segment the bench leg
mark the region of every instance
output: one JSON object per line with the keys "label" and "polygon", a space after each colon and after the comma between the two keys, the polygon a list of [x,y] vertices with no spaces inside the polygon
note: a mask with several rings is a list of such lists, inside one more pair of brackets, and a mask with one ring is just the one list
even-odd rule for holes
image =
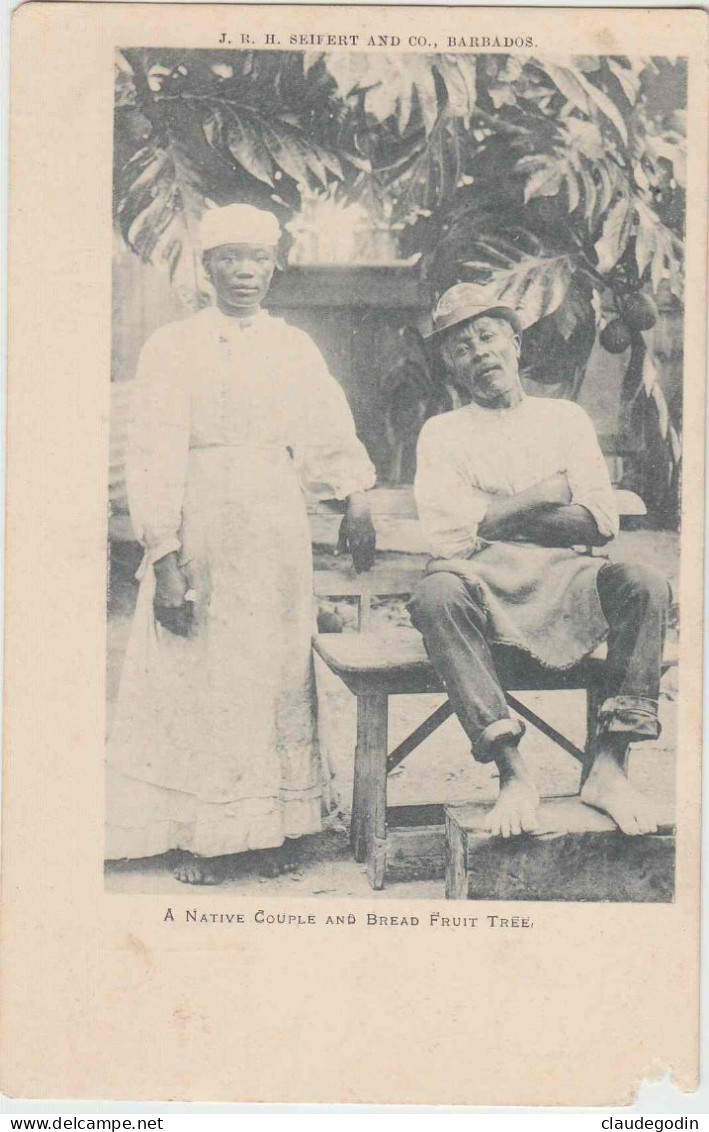
{"label": "bench leg", "polygon": [[370,882],[373,888],[380,889],[384,885],[386,865],[386,766],[388,735],[388,698],[386,694],[375,692],[358,695],[357,700],[357,743],[355,759],[351,833],[351,844],[355,860],[367,863]]}
{"label": "bench leg", "polygon": [[598,724],[598,714],[601,704],[602,694],[599,688],[592,685],[586,688],[586,733],[585,756],[583,763],[580,786],[584,785],[592,765],[593,755],[592,747],[596,735]]}
{"label": "bench leg", "polygon": [[445,899],[468,900],[469,891],[468,864],[467,855],[467,837],[457,822],[453,821],[448,813],[446,813],[446,858]]}

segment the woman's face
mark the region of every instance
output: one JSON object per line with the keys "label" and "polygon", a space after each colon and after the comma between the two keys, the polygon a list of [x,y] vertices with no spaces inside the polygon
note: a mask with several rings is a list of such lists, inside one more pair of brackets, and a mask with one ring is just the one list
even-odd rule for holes
{"label": "woman's face", "polygon": [[257,311],[268,290],[275,267],[275,249],[269,246],[254,244],[225,244],[209,250],[204,257],[205,270],[216,291],[218,306],[226,313],[244,317]]}

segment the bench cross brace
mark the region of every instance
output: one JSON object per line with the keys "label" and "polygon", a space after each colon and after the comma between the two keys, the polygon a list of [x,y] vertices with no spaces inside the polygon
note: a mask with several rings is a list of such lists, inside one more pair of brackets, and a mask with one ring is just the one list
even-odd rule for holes
{"label": "bench cross brace", "polygon": [[[447,719],[454,713],[450,701],[446,700],[388,755],[386,762],[387,775],[391,772]],[[587,753],[577,746],[566,737],[511,694],[506,693],[506,698],[511,708],[570,755],[583,764],[587,762]]]}
{"label": "bench cross brace", "polygon": [[515,711],[565,751],[584,765],[588,760],[586,752],[577,746],[561,733],[509,693],[505,693],[507,701]]}
{"label": "bench cross brace", "polygon": [[415,749],[447,719],[453,714],[453,708],[450,701],[446,700],[401,743],[391,753],[387,758],[386,766],[388,774],[394,769]]}

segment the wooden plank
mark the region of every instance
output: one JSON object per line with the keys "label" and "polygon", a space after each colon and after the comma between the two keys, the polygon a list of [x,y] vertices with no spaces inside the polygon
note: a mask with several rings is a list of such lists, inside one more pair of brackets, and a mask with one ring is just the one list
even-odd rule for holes
{"label": "wooden plank", "polygon": [[534,901],[554,901],[636,903],[672,903],[674,896],[675,838],[668,835],[646,835],[642,837],[626,837],[617,830],[612,832],[569,834],[550,840],[541,839],[525,843],[518,837],[493,845],[490,841],[468,849],[468,898],[472,900]]}
{"label": "wooden plank", "polygon": [[[571,833],[617,832],[617,827],[610,817],[583,803],[577,794],[542,799],[538,812],[538,828],[536,833],[526,836],[534,838],[554,836]],[[467,803],[446,806],[446,812],[473,836],[492,839],[484,824],[494,803]],[[659,834],[670,834],[674,832],[674,812],[665,799],[655,798],[653,802],[658,810]]]}
{"label": "wooden plank", "polygon": [[[372,515],[377,516],[407,518],[418,522],[418,515],[412,486],[405,485],[397,488],[375,488],[368,492],[368,498]],[[643,500],[634,492],[626,489],[614,488],[614,496],[619,516],[641,516],[647,513]],[[342,517],[327,501],[314,501],[308,504],[308,511],[313,514]]]}
{"label": "wooden plank", "polygon": [[[367,493],[367,497],[373,517],[385,516],[390,517],[406,518],[417,520],[417,511],[412,486],[407,485],[393,488],[376,487]],[[308,498],[306,504],[308,513],[314,515],[335,517],[341,519],[342,515],[342,503]]]}
{"label": "wooden plank", "polygon": [[412,805],[393,806],[387,807],[387,829],[396,830],[420,826],[439,827],[442,831],[445,821],[445,803],[428,803]]}
{"label": "wooden plank", "polygon": [[[395,685],[397,678],[412,677],[406,684],[406,692],[431,691],[441,686],[428,659],[422,637],[415,629],[401,628],[362,633],[320,634],[314,639],[314,647],[325,663],[351,687],[366,689],[368,681],[374,689],[381,678],[383,689],[389,680]],[[602,675],[602,665],[606,655],[606,645],[601,645],[594,653],[572,669],[557,671],[536,665],[521,653],[511,669],[508,657],[501,657],[498,670],[504,687],[512,691],[549,690],[579,690],[596,684]],[[663,671],[677,663],[676,646],[669,644],[663,659]]]}
{"label": "wooden plank", "polygon": [[285,273],[274,280],[268,295],[268,309],[273,312],[290,309],[333,308],[374,308],[387,310],[406,309],[413,313],[430,311],[430,296],[420,277],[418,266],[402,261],[391,264],[348,265],[290,265]]}
{"label": "wooden plank", "polygon": [[647,515],[647,509],[642,499],[635,492],[624,489],[615,489],[614,493],[617,510],[620,517],[643,516]]}
{"label": "wooden plank", "polygon": [[340,597],[365,594],[377,597],[395,595],[408,596],[424,573],[421,563],[415,562],[410,567],[404,566],[389,567],[383,564],[377,565],[369,572],[358,574],[346,567],[341,570],[316,570],[313,579],[313,589],[316,596]]}
{"label": "wooden plank", "polygon": [[316,651],[336,673],[373,674],[422,666],[429,667],[429,662],[422,639],[416,630],[393,629],[379,633],[321,634],[315,640]]}
{"label": "wooden plank", "polygon": [[387,839],[387,877],[402,880],[443,878],[445,867],[445,828],[443,825],[402,827],[390,832]]}
{"label": "wooden plank", "polygon": [[[374,514],[373,518],[376,534],[377,555],[388,552],[408,555],[419,562],[422,576],[430,554],[422,531],[417,521],[398,515],[380,515]],[[341,516],[322,513],[310,513],[308,517],[311,537],[311,542],[315,545],[334,549],[337,545]]]}
{"label": "wooden plank", "polygon": [[[320,634],[315,641],[316,651],[339,676],[347,674],[375,676],[410,669],[432,670],[421,635],[415,629],[399,628],[359,634]],[[585,687],[590,674],[587,665],[597,665],[602,658],[600,652],[571,670],[556,671],[535,666],[528,658],[520,657],[514,673],[510,672],[508,686],[517,690],[556,689],[574,689]]]}

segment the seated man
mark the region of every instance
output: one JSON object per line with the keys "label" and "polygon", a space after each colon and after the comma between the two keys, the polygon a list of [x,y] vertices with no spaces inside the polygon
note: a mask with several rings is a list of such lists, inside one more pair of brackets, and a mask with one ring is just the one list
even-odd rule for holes
{"label": "seated man", "polygon": [[496,762],[501,794],[489,817],[489,830],[506,837],[535,829],[539,794],[518,748],[524,725],[511,717],[496,669],[496,657],[529,657],[538,665],[561,670],[576,664],[607,637],[606,682],[590,772],[581,794],[584,802],[607,813],[627,835],[650,833],[658,828],[648,801],[629,784],[625,770],[628,744],[659,736],[658,705],[661,663],[670,596],[668,582],[651,566],[618,564],[579,549],[607,544],[618,532],[618,519],[607,469],[592,424],[583,409],[571,401],[525,396],[518,374],[522,330],[517,311],[493,301],[485,288],[463,282],[443,294],[434,313],[434,331],[450,378],[472,398],[465,407],[428,419],[419,437],[415,491],[419,515],[433,559],[412,597],[410,612],[479,762]]}

